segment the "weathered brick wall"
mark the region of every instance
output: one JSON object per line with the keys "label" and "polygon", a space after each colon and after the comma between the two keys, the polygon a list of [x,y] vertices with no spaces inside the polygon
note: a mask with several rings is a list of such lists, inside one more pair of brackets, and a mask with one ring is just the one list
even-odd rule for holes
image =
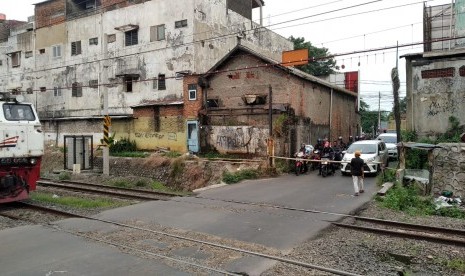
{"label": "weathered brick wall", "polygon": [[440,193],[445,190],[453,191],[454,195],[459,196],[463,199],[465,196],[465,143],[455,144],[447,143],[438,145],[444,148],[439,149],[435,149],[433,153],[434,157],[434,164],[433,181],[434,185],[433,189],[433,193]]}
{"label": "weathered brick wall", "polygon": [[[199,80],[199,77],[194,75],[195,76],[188,76],[184,77],[183,84],[183,90],[184,112],[183,114],[186,119],[198,119],[198,112],[201,110],[204,99],[203,96],[203,91],[202,87],[198,84]],[[189,85],[196,85],[197,95],[196,100],[189,100]]]}
{"label": "weathered brick wall", "polygon": [[40,3],[35,6],[35,12],[36,28],[40,28],[64,22],[65,18],[65,0],[55,0],[50,2]]}
{"label": "weathered brick wall", "polygon": [[[274,106],[282,105],[289,105],[294,112],[298,119],[295,129],[295,133],[291,134],[291,143],[308,143],[315,144],[317,139],[327,137],[334,140],[341,136],[347,141],[350,135],[355,136],[360,116],[356,113],[356,97],[350,93],[346,93],[328,85],[323,84],[318,80],[314,81],[297,76],[284,70],[272,67],[256,67],[264,65],[264,61],[249,54],[235,54],[233,59],[227,61],[217,70],[225,70],[239,68],[250,68],[239,71],[230,71],[212,75],[210,79],[210,87],[204,92],[207,99],[219,99],[219,109],[209,112],[209,122],[213,125],[235,125],[268,126],[268,100],[269,86],[272,86],[272,101]],[[243,97],[248,94],[254,94],[266,97],[266,105],[250,106],[245,103]]]}

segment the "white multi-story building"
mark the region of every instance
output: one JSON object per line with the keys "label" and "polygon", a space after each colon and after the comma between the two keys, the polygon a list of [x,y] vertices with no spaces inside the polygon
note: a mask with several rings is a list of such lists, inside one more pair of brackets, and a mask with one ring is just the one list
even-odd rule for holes
{"label": "white multi-story building", "polygon": [[[36,104],[42,120],[63,121],[67,120],[82,121],[103,115],[104,105],[104,95],[108,95],[108,113],[112,115],[129,116],[133,113],[130,107],[148,101],[182,98],[182,75],[188,73],[202,73],[206,71],[239,43],[275,60],[280,60],[282,51],[293,49],[292,43],[286,39],[252,21],[252,9],[261,9],[264,4],[263,0],[117,0],[49,0],[36,4],[34,17],[20,25],[11,27],[8,20],[0,21],[0,90],[23,94],[27,100]],[[59,140],[66,132],[58,131],[55,126],[53,139]],[[80,133],[93,133],[81,128]]]}

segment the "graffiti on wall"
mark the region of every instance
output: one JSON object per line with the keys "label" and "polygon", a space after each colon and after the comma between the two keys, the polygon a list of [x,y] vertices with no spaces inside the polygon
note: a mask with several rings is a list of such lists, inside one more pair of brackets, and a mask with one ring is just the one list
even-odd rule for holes
{"label": "graffiti on wall", "polygon": [[427,107],[427,109],[426,113],[428,117],[432,117],[437,115],[441,113],[453,114],[458,110],[459,106],[462,106],[465,102],[465,98],[449,98],[445,99],[431,99],[431,101]]}
{"label": "graffiti on wall", "polygon": [[166,134],[160,133],[145,133],[137,132],[134,134],[136,138],[150,138],[163,139],[165,135]]}
{"label": "graffiti on wall", "polygon": [[262,153],[266,153],[266,139],[268,136],[268,130],[254,127],[244,126],[220,126],[211,128],[210,137],[209,141],[210,145],[220,152],[249,153],[259,154]]}

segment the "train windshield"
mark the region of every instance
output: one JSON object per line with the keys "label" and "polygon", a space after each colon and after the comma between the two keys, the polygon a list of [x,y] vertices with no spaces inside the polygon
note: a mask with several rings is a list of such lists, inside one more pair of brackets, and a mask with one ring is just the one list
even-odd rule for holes
{"label": "train windshield", "polygon": [[11,121],[35,121],[35,116],[33,111],[31,105],[21,104],[4,104],[3,107],[3,112],[6,120]]}

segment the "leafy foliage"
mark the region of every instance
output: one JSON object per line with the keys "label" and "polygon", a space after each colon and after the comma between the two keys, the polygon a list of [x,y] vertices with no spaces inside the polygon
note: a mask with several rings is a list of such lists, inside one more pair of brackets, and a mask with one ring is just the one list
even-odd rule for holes
{"label": "leafy foliage", "polygon": [[223,177],[223,181],[228,184],[238,183],[239,182],[243,180],[250,179],[257,179],[259,176],[259,172],[256,170],[250,169],[246,169],[234,173],[230,173],[228,172],[224,173]]}
{"label": "leafy foliage", "polygon": [[125,138],[124,138],[120,140],[112,143],[110,145],[110,153],[124,152],[128,152],[137,151],[136,141],[130,141],[129,139]]}
{"label": "leafy foliage", "polygon": [[332,55],[329,52],[327,48],[319,48],[312,45],[311,42],[305,41],[305,38],[301,37],[295,38],[292,36],[288,39],[293,42],[295,50],[302,49],[309,49],[309,57],[315,60],[305,65],[299,66],[297,68],[309,74],[316,76],[326,76],[334,72],[336,61],[332,58],[327,58]]}
{"label": "leafy foliage", "polygon": [[[362,128],[364,132],[370,132],[378,129],[378,115],[379,115],[378,111],[370,111],[369,108],[370,108],[368,104],[362,100],[360,100],[360,112],[361,122]],[[386,114],[382,113],[381,114],[381,120],[383,121],[387,120],[387,118]]]}

